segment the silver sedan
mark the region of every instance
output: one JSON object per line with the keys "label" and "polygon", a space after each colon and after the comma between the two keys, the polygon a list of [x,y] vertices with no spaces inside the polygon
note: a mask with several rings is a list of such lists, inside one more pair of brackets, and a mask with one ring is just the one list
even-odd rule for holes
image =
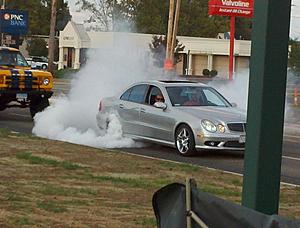
{"label": "silver sedan", "polygon": [[101,100],[97,117],[97,123],[100,129],[106,129],[109,123],[109,114],[115,112],[122,126],[123,135],[132,139],[148,141],[173,147],[175,147],[180,154],[186,156],[193,155],[196,151],[211,150],[244,150],[245,144],[246,113],[227,101],[222,95],[213,88],[200,83],[187,81],[148,81],[134,84],[128,88],[118,96],[114,97],[105,98]]}

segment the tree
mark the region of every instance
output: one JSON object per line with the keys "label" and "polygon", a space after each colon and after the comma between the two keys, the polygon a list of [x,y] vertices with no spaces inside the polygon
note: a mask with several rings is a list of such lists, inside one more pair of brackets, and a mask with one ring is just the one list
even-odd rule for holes
{"label": "tree", "polygon": [[[152,37],[152,41],[149,45],[154,61],[154,65],[155,65],[159,67],[163,67],[166,53],[166,45],[167,41],[165,36],[159,36],[155,35]],[[174,53],[175,53],[174,59],[174,63],[177,63],[183,60],[181,58],[178,54],[179,52],[184,50],[185,47],[182,43],[181,45],[177,39],[176,40]]]}
{"label": "tree", "polygon": [[[178,35],[186,36],[207,37],[216,37],[219,32],[224,32],[229,31],[229,19],[226,17],[210,17],[207,12],[208,12],[208,5],[206,0],[199,0],[195,1],[189,0],[182,0],[181,7],[178,31]],[[131,19],[135,24],[137,32],[155,34],[166,34],[167,30],[169,6],[169,1],[154,0],[140,1],[136,0],[133,5],[135,10],[132,13]]]}
{"label": "tree", "polygon": [[[50,22],[51,4],[51,0],[8,0],[6,6],[7,9],[12,9],[28,11],[29,13],[29,35],[49,35],[50,25],[49,20]],[[62,0],[58,0],[58,14],[57,19],[56,30],[62,30],[66,24],[71,18],[70,12],[69,11],[68,4]]]}
{"label": "tree", "polygon": [[65,27],[67,23],[71,20],[72,16],[71,16],[68,4],[68,2],[64,2],[64,0],[58,0],[57,10],[56,27],[56,31],[62,31]]}
{"label": "tree", "polygon": [[136,6],[136,0],[77,0],[76,4],[80,10],[90,13],[89,18],[85,22],[89,25],[90,29],[98,31],[121,31],[125,28],[132,27],[132,18],[134,14]]}
{"label": "tree", "polygon": [[[114,27],[114,31],[122,31],[124,27],[140,33],[157,34],[167,34],[167,32],[169,1],[153,0],[142,1],[140,0],[77,0],[77,5],[81,10],[88,11],[91,15],[87,22],[91,24],[99,23],[101,26],[93,29],[107,31],[111,31]],[[182,0],[178,32],[178,35],[186,36],[205,37],[216,37],[218,33],[228,32],[230,29],[230,22],[229,17],[215,16],[208,16],[208,4],[207,0]],[[236,27],[236,38],[249,39],[251,30],[251,19],[241,18],[237,18]],[[124,22],[128,26],[123,26]]]}
{"label": "tree", "polygon": [[38,39],[34,39],[30,40],[28,45],[27,48],[28,51],[30,56],[42,56],[46,57],[48,54],[47,43],[44,39],[40,39],[40,38]]}
{"label": "tree", "polygon": [[252,21],[252,20],[253,19],[249,18],[236,17],[235,24],[235,39],[242,40],[251,40]]}

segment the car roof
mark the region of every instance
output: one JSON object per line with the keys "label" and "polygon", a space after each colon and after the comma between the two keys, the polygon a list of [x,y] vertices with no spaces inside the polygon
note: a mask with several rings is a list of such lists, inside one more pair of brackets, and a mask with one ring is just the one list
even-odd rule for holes
{"label": "car roof", "polygon": [[0,50],[4,50],[13,51],[19,52],[19,50],[15,48],[7,47],[0,46]]}
{"label": "car roof", "polygon": [[148,80],[150,81],[140,82],[143,83],[152,84],[156,85],[160,85],[165,87],[170,86],[201,86],[208,87],[207,85],[199,82],[187,80]]}

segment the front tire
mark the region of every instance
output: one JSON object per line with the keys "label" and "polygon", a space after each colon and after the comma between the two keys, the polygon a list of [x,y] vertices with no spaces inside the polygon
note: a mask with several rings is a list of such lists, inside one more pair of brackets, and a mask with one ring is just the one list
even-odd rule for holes
{"label": "front tire", "polygon": [[48,98],[44,98],[46,97],[42,98],[39,98],[35,99],[30,102],[30,110],[31,116],[33,119],[36,114],[37,113],[42,111],[50,105],[49,102]]}
{"label": "front tire", "polygon": [[175,134],[175,145],[178,153],[183,156],[190,156],[194,154],[195,152],[195,142],[194,135],[190,127],[189,126],[184,124],[184,125],[179,126]]}

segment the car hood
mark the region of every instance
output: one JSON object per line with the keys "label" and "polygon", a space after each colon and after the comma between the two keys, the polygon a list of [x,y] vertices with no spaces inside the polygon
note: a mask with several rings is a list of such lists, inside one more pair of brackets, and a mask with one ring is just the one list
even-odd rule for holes
{"label": "car hood", "polygon": [[246,122],[246,112],[243,110],[239,109],[235,107],[222,107],[209,106],[205,107],[176,107],[182,112],[184,112],[193,116],[200,119],[207,119],[215,122]]}

